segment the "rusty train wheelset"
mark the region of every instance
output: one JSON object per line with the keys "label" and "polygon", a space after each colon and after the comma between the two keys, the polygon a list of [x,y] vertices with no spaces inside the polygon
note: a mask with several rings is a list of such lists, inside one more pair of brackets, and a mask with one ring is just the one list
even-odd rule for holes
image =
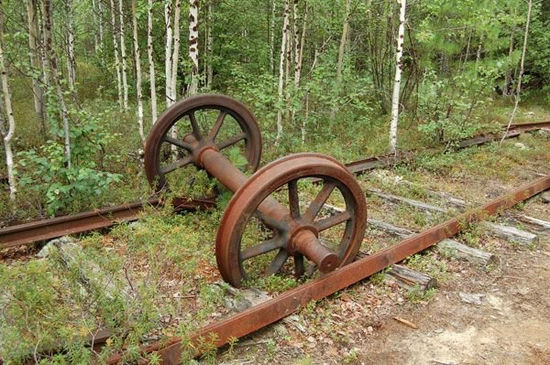
{"label": "rusty train wheelset", "polygon": [[[351,262],[359,250],[364,236],[367,212],[365,198],[355,177],[340,163],[331,157],[314,153],[293,154],[277,160],[263,167],[249,178],[235,166],[223,150],[242,141],[240,151],[247,160],[247,167],[254,172],[258,166],[261,153],[261,136],[254,116],[244,105],[228,97],[219,95],[200,95],[176,103],[163,114],[153,128],[146,143],[145,158],[146,173],[151,184],[157,190],[166,187],[166,175],[191,163],[205,170],[234,194],[222,218],[216,240],[216,256],[219,269],[224,280],[237,287],[241,286],[243,281],[251,276],[272,274],[292,271],[298,277],[306,271],[305,257],[310,261],[309,268],[318,268],[320,272],[327,273]],[[326,202],[335,202],[346,207],[344,211],[331,215],[322,209]],[[228,118],[236,129],[219,139]],[[205,112],[210,113],[210,122],[199,121],[197,115]],[[172,153],[166,153],[166,144]],[[292,256],[293,268],[288,262]]]}

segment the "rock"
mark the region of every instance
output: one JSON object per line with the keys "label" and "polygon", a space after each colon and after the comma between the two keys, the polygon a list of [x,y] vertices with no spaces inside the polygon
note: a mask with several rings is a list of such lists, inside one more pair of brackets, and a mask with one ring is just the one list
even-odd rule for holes
{"label": "rock", "polygon": [[550,192],[545,192],[541,194],[541,198],[542,202],[546,204],[550,203]]}
{"label": "rock", "polygon": [[66,245],[72,245],[76,244],[76,240],[69,236],[64,236],[50,241],[38,252],[36,256],[39,258],[45,258],[49,256],[53,251],[57,249],[56,247],[58,247]]}
{"label": "rock", "polygon": [[469,304],[480,305],[481,305],[481,301],[484,296],[483,294],[479,294],[467,293],[460,292],[459,295],[460,299],[464,302]]}
{"label": "rock", "polygon": [[543,137],[550,138],[550,128],[544,128],[539,130],[539,134],[543,136]]}
{"label": "rock", "polygon": [[228,286],[227,286],[226,290],[230,297],[226,296],[224,299],[224,304],[227,309],[232,310],[237,312],[241,312],[253,306],[261,303],[271,299],[271,296],[264,292],[257,289],[256,288],[238,289]]}
{"label": "rock", "polygon": [[514,145],[514,147],[518,148],[522,150],[525,150],[529,148],[524,144],[520,142],[516,142]]}

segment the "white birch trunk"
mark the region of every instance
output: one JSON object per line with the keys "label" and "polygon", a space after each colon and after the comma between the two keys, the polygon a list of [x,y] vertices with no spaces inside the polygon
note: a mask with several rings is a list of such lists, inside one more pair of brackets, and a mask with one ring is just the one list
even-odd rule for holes
{"label": "white birch trunk", "polygon": [[284,72],[285,68],[286,51],[287,31],[288,33],[290,7],[289,0],[285,0],[283,18],[281,45],[279,72],[278,99],[277,124],[277,132],[275,144],[278,145],[282,136],[283,130],[282,115],[283,111],[282,108],[284,92],[284,84],[285,76]]}
{"label": "white birch trunk", "polygon": [[114,0],[110,0],[111,19],[111,23],[113,39],[114,56],[115,62],[115,66],[117,77],[117,88],[118,94],[119,108],[122,112],[123,108],[122,83],[121,68],[118,45],[117,32],[115,12]]}
{"label": "white birch trunk", "polygon": [[65,0],[65,4],[67,19],[67,60],[68,82],[69,88],[74,91],[76,79],[76,62],[74,48],[74,28],[73,9],[73,5],[72,0]]}
{"label": "white birch trunk", "polygon": [[128,110],[128,92],[127,69],[127,59],[126,52],[125,39],[123,9],[123,0],[119,0],[119,16],[120,38],[120,45],[122,64],[122,76],[123,94],[124,110]]}
{"label": "white birch trunk", "polygon": [[179,61],[180,35],[180,27],[181,5],[181,0],[176,0],[175,4],[174,15],[173,45],[172,61],[170,83],[171,81],[170,91],[171,89],[171,98],[174,103],[177,99],[177,73]]}
{"label": "white birch trunk", "polygon": [[171,98],[172,94],[171,89],[171,79],[172,71],[171,73],[172,61],[171,59],[172,55],[172,43],[173,39],[172,30],[172,22],[171,18],[172,14],[172,0],[168,0],[165,4],[164,10],[166,33],[165,60],[165,88],[166,108],[172,105],[173,101]]}
{"label": "white birch trunk", "polygon": [[138,125],[138,131],[143,144],[145,140],[143,122],[143,104],[141,70],[141,65],[139,43],[138,35],[137,18],[137,0],[132,0],[132,17],[133,33],[134,53],[136,73],[136,85],[137,103]]}
{"label": "white birch trunk", "polygon": [[522,78],[524,71],[524,65],[526,52],[527,48],[528,38],[532,6],[532,0],[528,0],[528,9],[524,37],[522,52],[520,63],[520,69],[518,77],[518,81],[515,96],[515,102],[513,110],[511,114],[510,119],[507,126],[506,131],[502,137],[499,144],[502,144],[510,128],[511,123],[512,124],[519,105],[521,89],[522,85]]}
{"label": "white birch trunk", "polygon": [[64,142],[66,163],[69,170],[72,166],[71,161],[71,157],[70,134],[67,108],[64,99],[63,93],[58,75],[57,56],[52,44],[52,9],[51,0],[44,0],[44,15],[45,53],[49,57],[50,75],[50,79],[53,84],[54,85],[61,113],[64,135]]}
{"label": "white birch trunk", "polygon": [[209,1],[207,11],[208,11],[207,26],[206,49],[205,60],[206,58],[206,88],[210,90],[213,77],[212,53],[213,44],[212,27],[212,6],[211,1]]}
{"label": "white birch trunk", "polygon": [[389,142],[389,151],[392,153],[396,153],[397,136],[397,129],[399,113],[399,101],[401,77],[402,65],[401,63],[402,59],[405,24],[406,0],[399,0],[400,6],[399,24],[397,42],[396,63],[396,67],[392,99],[391,120]]}
{"label": "white birch trunk", "polygon": [[6,162],[10,192],[10,198],[12,202],[15,202],[17,189],[14,171],[13,152],[11,142],[12,141],[16,126],[12,108],[7,69],[5,68],[4,57],[4,6],[2,0],[0,0],[0,67],[2,86],[2,91],[4,98],[4,103],[8,124],[7,131],[4,124],[4,119],[0,115],[0,132],[2,133],[6,158]]}
{"label": "white birch trunk", "polygon": [[199,7],[198,0],[190,0],[189,13],[189,57],[192,63],[191,78],[189,88],[189,95],[197,94],[198,88],[198,73],[199,65],[198,61],[199,53],[198,43],[199,39],[198,28],[198,17]]}
{"label": "white birch trunk", "polygon": [[301,73],[303,62],[303,52],[304,48],[305,38],[307,27],[307,22],[308,8],[306,2],[305,6],[303,19],[302,24],[302,31],[300,40],[296,46],[296,52],[297,52],[296,56],[295,73],[294,78],[295,86],[298,87],[300,82],[301,77]]}
{"label": "white birch trunk", "polygon": [[149,69],[150,91],[151,102],[152,124],[156,123],[157,117],[157,105],[156,88],[155,67],[153,55],[153,39],[152,35],[153,19],[153,0],[148,0],[148,17],[147,40],[147,45],[148,57]]}

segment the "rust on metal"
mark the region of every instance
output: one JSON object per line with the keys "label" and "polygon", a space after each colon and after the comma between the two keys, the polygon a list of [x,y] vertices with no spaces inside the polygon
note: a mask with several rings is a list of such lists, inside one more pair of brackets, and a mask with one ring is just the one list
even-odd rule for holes
{"label": "rust on metal", "polygon": [[[65,216],[5,227],[0,230],[0,248],[6,248],[59,237],[66,235],[80,233],[109,227],[117,223],[126,222],[138,219],[140,214],[146,206],[150,206],[157,207],[163,204],[160,199],[151,199],[146,202],[139,202],[112,207]],[[210,199],[194,200],[189,200],[181,198],[174,199],[174,210],[192,210],[209,208],[215,205],[214,201]]]}
{"label": "rust on metal", "polygon": [[[158,191],[166,186],[166,175],[175,170],[190,164],[201,167],[200,158],[201,152],[207,149],[222,150],[243,141],[245,146],[243,153],[248,162],[247,169],[254,171],[258,168],[261,156],[262,146],[261,136],[256,119],[251,111],[241,103],[233,99],[223,95],[204,94],[194,96],[180,101],[171,106],[158,118],[147,139],[145,149],[145,171],[150,184]],[[201,125],[197,120],[198,114],[212,112],[218,113],[214,122],[208,131],[201,130]],[[225,124],[236,123],[241,132],[218,142],[218,135]],[[166,158],[170,163],[163,167],[162,145],[175,146],[180,155],[174,162],[171,155]],[[187,129],[187,135],[176,138],[170,132],[176,124],[182,129]]]}
{"label": "rust on metal", "polygon": [[[385,268],[427,248],[446,238],[452,237],[466,227],[468,223],[481,220],[490,215],[495,214],[550,188],[550,175],[526,184],[481,206],[404,240],[393,246],[344,266],[316,280],[288,291],[275,298],[250,308],[240,313],[223,320],[204,327],[191,337],[189,341],[197,356],[201,354],[201,347],[206,341],[218,347],[227,343],[232,339],[242,337],[279,320],[292,313],[312,300],[318,300],[347,287]],[[143,354],[157,353],[165,364],[178,364],[181,360],[182,348],[183,344],[182,339],[177,337],[142,348]],[[119,353],[108,360],[109,364],[119,363],[122,358]]]}
{"label": "rust on metal", "polygon": [[[329,272],[352,261],[360,248],[366,226],[367,211],[365,199],[361,189],[354,176],[340,163],[331,157],[313,153],[301,153],[287,156],[272,162],[259,170],[253,175],[238,189],[228,205],[220,223],[216,240],[216,256],[220,272],[226,281],[237,287],[246,276],[242,261],[263,254],[277,250],[277,254],[267,269],[265,274],[271,274],[279,271],[291,255],[294,259],[295,272],[298,276],[303,273],[303,255],[315,263],[321,272]],[[242,249],[241,239],[250,220],[258,211],[260,216],[272,230],[272,237],[258,245]],[[301,213],[298,192],[298,180],[312,178],[321,179],[323,186],[305,210]],[[340,192],[346,203],[346,210],[330,218],[318,219],[318,213],[334,190]],[[342,224],[344,232],[336,251],[329,249],[318,240],[319,232]],[[287,187],[289,204],[288,208],[270,196],[281,187]],[[232,170],[228,160],[221,171],[229,171],[222,178],[228,179]],[[210,173],[217,178],[216,173],[207,168]]]}

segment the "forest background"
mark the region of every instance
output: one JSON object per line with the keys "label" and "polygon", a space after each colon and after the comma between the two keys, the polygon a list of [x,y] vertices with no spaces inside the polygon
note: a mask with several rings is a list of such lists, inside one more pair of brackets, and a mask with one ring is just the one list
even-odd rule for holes
{"label": "forest background", "polygon": [[[2,146],[0,213],[2,225],[33,218],[60,215],[148,197],[151,192],[144,175],[141,158],[144,140],[159,114],[175,101],[195,93],[225,93],[249,105],[258,119],[264,140],[264,162],[291,152],[315,151],[329,154],[344,162],[388,151],[391,122],[398,106],[397,148],[402,150],[442,145],[452,149],[456,141],[484,132],[498,131],[509,119],[521,89],[521,102],[516,121],[546,114],[550,100],[550,2],[541,0],[460,0],[401,1],[389,0],[162,0],[43,0],[5,1],[0,1],[0,68],[2,72],[1,124]],[[395,94],[396,58],[402,75]],[[522,63],[523,42],[526,56]]]}

